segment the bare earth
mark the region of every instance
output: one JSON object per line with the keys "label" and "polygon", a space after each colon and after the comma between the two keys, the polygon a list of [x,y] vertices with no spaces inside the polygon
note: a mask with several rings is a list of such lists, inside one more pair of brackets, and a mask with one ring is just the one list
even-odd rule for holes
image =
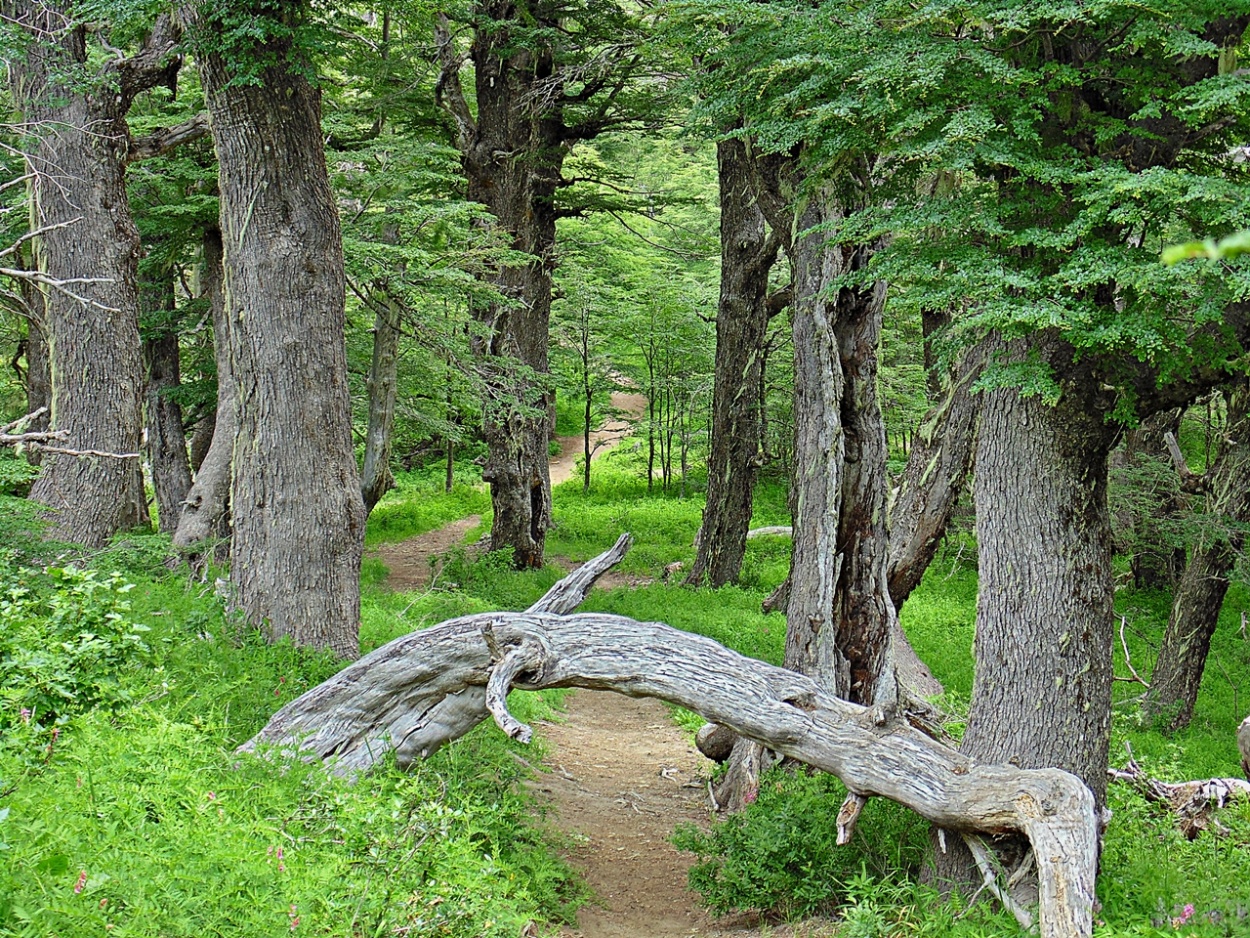
{"label": "bare earth", "polygon": [[[832,933],[814,928],[760,927],[751,917],[714,921],[699,909],[698,897],[687,889],[687,871],[693,858],[674,849],[668,839],[677,824],[709,822],[706,776],[712,767],[672,721],[663,703],[583,690],[568,697],[566,721],[537,727],[550,746],[545,769],[532,783],[534,791],[552,807],[555,826],[571,836],[570,862],[584,874],[597,899],[580,911],[577,929],[564,929],[563,938],[812,938]],[[389,567],[388,585],[398,591],[424,589],[430,584],[433,560],[464,543],[466,535],[482,521],[476,514],[406,541],[379,546],[373,553]],[[561,451],[549,461],[553,487],[573,477],[583,444],[581,436],[560,437]],[[614,421],[592,434],[592,445],[602,443],[593,458],[599,458],[628,432],[628,424]],[[613,394],[613,406],[636,416],[646,407],[642,395]],[[639,585],[631,579],[611,573],[599,581],[601,586]]]}

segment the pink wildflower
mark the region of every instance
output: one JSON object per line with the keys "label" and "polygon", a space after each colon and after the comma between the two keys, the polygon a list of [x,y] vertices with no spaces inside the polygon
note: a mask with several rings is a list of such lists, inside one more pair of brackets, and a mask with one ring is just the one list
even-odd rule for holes
{"label": "pink wildflower", "polygon": [[73,890],[75,894],[80,894],[83,890],[87,881],[87,872],[83,869],[79,874],[76,884]]}
{"label": "pink wildflower", "polygon": [[29,723],[31,718],[32,712],[29,708],[22,708],[20,712],[21,719],[23,723]]}

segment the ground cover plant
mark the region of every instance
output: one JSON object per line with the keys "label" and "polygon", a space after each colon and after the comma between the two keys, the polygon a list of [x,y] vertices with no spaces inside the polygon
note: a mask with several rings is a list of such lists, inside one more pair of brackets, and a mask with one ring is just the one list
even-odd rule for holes
{"label": "ground cover plant", "polygon": [[[494,726],[484,726],[406,775],[387,767],[356,786],[299,762],[239,760],[232,752],[280,706],[335,671],[333,659],[286,644],[268,645],[227,618],[208,584],[154,564],[160,541],[132,536],[81,569],[12,558],[6,568],[5,641],[33,645],[35,627],[50,639],[69,620],[55,611],[77,602],[74,622],[104,624],[96,638],[62,637],[57,686],[70,692],[59,712],[35,699],[52,685],[31,680],[28,659],[6,650],[0,833],[7,861],[0,876],[0,934],[347,934],[514,935],[529,922],[566,919],[582,894],[543,834],[533,805],[518,786],[527,771]],[[713,911],[752,909],[777,917],[838,915],[841,935],[998,936],[1019,931],[1013,920],[980,901],[972,911],[942,900],[921,883],[929,832],[909,811],[872,801],[852,844],[839,849],[812,828],[813,818],[831,822],[845,792],[831,777],[779,770],[744,813],[706,830],[683,830],[677,842],[698,856],[690,881]],[[641,541],[631,570],[638,585],[594,592],[586,608],[671,623],[770,662],[782,660],[784,618],[759,612],[759,604],[785,573],[789,544],[773,537],[749,541],[743,583],[720,590],[689,589],[662,579],[664,565],[691,558],[700,502],[647,491],[635,462],[605,459],[587,496],[575,481],[557,490],[552,555],[582,561],[628,526]],[[1220,816],[1229,833],[1185,841],[1167,814],[1128,788],[1113,787],[1100,886],[1099,936],[1238,935],[1247,927],[1244,883],[1250,880],[1250,806],[1234,806]],[[1140,720],[1132,701],[1140,685],[1121,683],[1115,731],[1153,775],[1170,779],[1232,773],[1237,758],[1230,732],[1250,670],[1250,646],[1237,625],[1248,594],[1231,592],[1193,724],[1170,738]],[[391,593],[378,570],[366,572],[361,635],[366,649],[458,614],[527,606],[563,574],[558,567],[520,573],[502,558],[465,549],[454,555],[437,587],[418,593]],[[903,627],[948,690],[942,705],[958,714],[970,691],[976,573],[969,546],[953,539],[904,609]],[[417,478],[383,501],[380,529],[409,536],[480,509],[480,491],[469,484],[443,494]],[[1131,661],[1144,674],[1167,618],[1167,595],[1128,587],[1117,596]],[[784,498],[766,490],[753,525],[782,521]],[[551,713],[549,700],[514,694],[513,706],[524,720]],[[130,650],[125,657],[96,650],[96,640]]]}

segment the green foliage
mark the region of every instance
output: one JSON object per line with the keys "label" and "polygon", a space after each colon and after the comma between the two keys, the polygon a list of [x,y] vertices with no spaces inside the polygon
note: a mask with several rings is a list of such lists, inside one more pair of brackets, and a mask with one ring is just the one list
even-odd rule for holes
{"label": "green foliage", "polygon": [[10,734],[16,734],[19,746],[28,746],[31,738],[77,714],[98,708],[114,708],[130,699],[124,676],[149,662],[151,650],[144,637],[149,628],[133,620],[127,595],[135,586],[116,573],[107,575],[71,567],[50,567],[40,572],[18,566],[11,555],[0,556],[0,580],[4,585],[0,601],[0,727],[8,742]]}
{"label": "green foliage", "polygon": [[427,532],[454,520],[473,514],[490,514],[490,496],[481,485],[479,476],[474,483],[471,475],[460,475],[450,494],[443,491],[443,480],[430,471],[397,474],[396,487],[383,498],[371,513],[366,538],[367,545],[402,540]]}
{"label": "green foliage", "polygon": [[[90,571],[41,572],[6,568],[0,651],[7,695],[11,642],[26,652],[54,647],[64,633],[77,642],[70,620],[120,635],[111,651],[78,657],[76,677],[84,687],[110,687],[117,673],[128,694],[90,701],[83,690],[54,729],[22,737],[23,720],[6,696],[0,707],[0,786],[5,804],[0,810],[0,936],[107,931],[142,937],[197,934],[418,934],[467,938],[515,936],[530,920],[568,920],[582,892],[553,853],[520,781],[528,773],[515,745],[488,725],[406,774],[382,765],[363,784],[333,777],[321,767],[277,754],[239,759],[233,748],[253,734],[277,707],[329,676],[341,665],[330,657],[236,631],[211,596],[170,580],[142,582],[129,592],[116,578]],[[543,695],[526,695],[511,704],[523,720],[551,716]],[[139,651],[122,625],[138,618],[153,624]],[[16,591],[22,617],[19,631],[9,629]]]}

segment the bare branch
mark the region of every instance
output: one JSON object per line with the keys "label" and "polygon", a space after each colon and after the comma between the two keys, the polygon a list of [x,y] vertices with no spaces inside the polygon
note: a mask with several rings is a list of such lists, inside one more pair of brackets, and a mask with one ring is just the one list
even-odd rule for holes
{"label": "bare branch", "polygon": [[1126,623],[1126,616],[1122,615],[1119,631],[1119,638],[1124,654],[1127,667],[1131,674],[1134,681],[1149,689],[1150,685],[1140,676],[1133,666],[1125,635]]}
{"label": "bare branch", "polygon": [[80,457],[94,456],[103,458],[126,459],[136,459],[140,457],[140,453],[116,453],[94,450],[80,450],[48,445],[49,441],[62,442],[69,438],[69,430],[34,431],[13,433],[9,432],[28,425],[32,421],[48,412],[47,406],[40,408],[0,428],[0,446],[10,446],[27,447],[47,453]]}
{"label": "bare branch", "polygon": [[14,279],[30,281],[56,290],[83,304],[107,312],[118,313],[122,311],[115,307],[109,306],[91,298],[83,296],[68,288],[68,285],[110,283],[116,282],[111,278],[75,278],[59,279],[53,278],[42,272],[0,267],[0,276],[7,276]]}
{"label": "bare branch", "polygon": [[164,155],[179,146],[203,138],[210,133],[209,120],[207,112],[201,112],[189,120],[169,128],[159,128],[151,134],[132,140],[127,155],[127,162],[135,162]]}

